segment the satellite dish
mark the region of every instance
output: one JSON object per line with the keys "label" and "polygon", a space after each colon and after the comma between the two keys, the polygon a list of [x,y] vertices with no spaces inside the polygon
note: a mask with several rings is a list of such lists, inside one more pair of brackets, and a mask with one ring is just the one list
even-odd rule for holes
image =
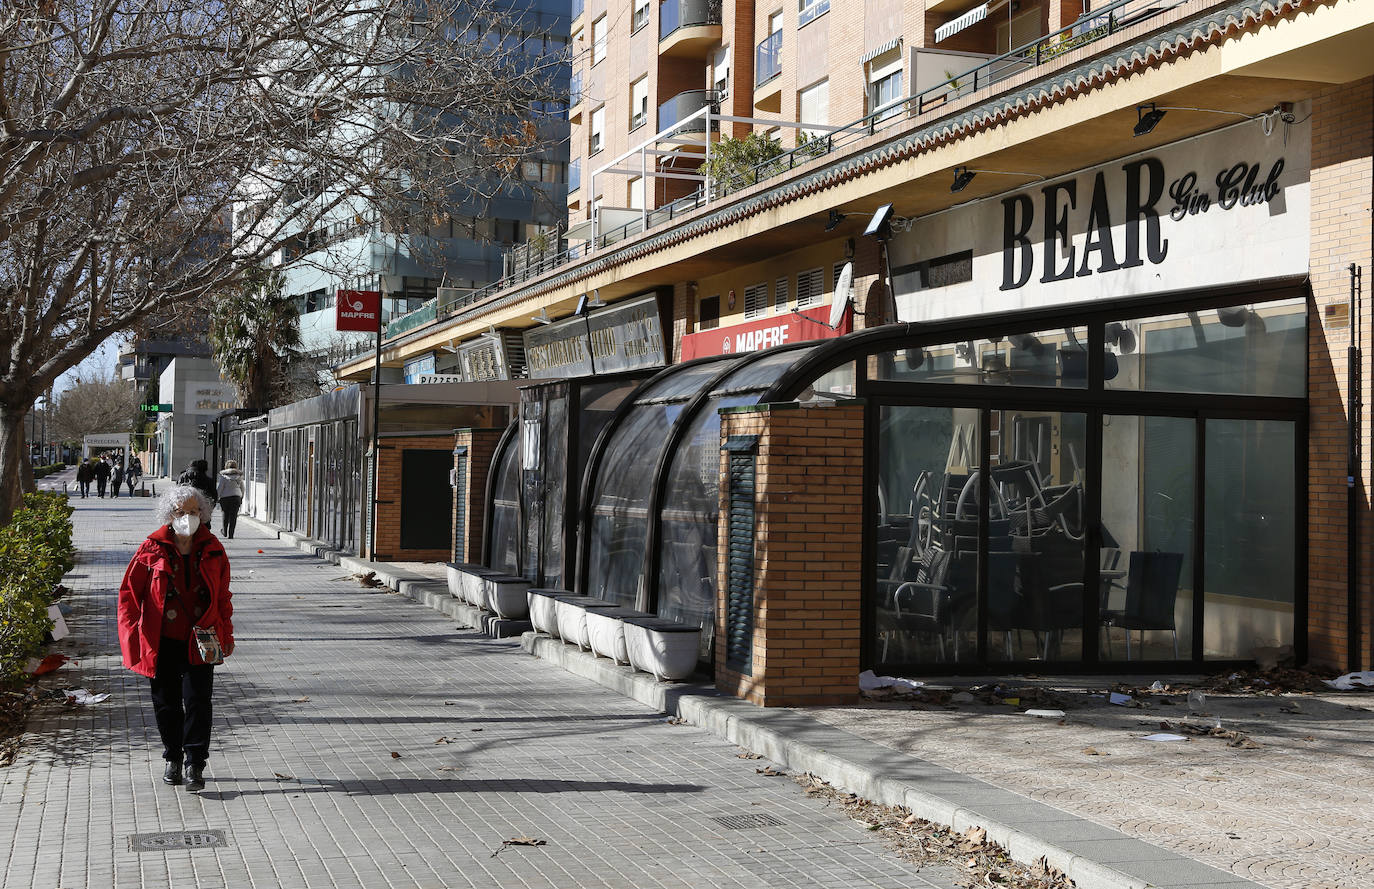
{"label": "satellite dish", "polygon": [[846,262],[840,272],[835,287],[829,320],[829,326],[833,329],[838,329],[843,321],[845,311],[848,306],[851,296],[853,276],[853,262]]}

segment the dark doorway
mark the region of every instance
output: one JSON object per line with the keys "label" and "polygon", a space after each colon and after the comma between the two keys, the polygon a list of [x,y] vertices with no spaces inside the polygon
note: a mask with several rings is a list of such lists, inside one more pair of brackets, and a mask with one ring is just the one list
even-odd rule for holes
{"label": "dark doorway", "polygon": [[450,550],[452,542],[452,530],[450,518],[452,507],[452,493],[449,481],[449,472],[453,465],[453,457],[450,450],[407,449],[402,452],[402,475],[401,548],[413,550]]}

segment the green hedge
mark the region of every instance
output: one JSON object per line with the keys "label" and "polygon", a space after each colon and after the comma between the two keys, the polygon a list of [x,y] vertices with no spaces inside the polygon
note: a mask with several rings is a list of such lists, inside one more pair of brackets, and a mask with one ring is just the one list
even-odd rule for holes
{"label": "green hedge", "polygon": [[33,474],[35,479],[46,477],[46,476],[60,471],[66,468],[66,464],[60,462],[44,466],[34,467]]}
{"label": "green hedge", "polygon": [[10,524],[0,529],[0,687],[11,686],[22,679],[27,659],[38,652],[52,624],[46,614],[53,592],[63,576],[74,566],[75,550],[72,541],[71,507],[65,495],[44,492],[25,495],[23,506],[15,512]]}

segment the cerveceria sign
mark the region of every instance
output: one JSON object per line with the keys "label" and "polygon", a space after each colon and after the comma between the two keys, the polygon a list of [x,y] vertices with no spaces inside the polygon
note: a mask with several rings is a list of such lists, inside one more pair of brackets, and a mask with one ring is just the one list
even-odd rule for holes
{"label": "cerveceria sign", "polygon": [[1310,128],[1307,123],[1278,124],[1267,134],[1258,122],[1249,122],[1139,155],[916,219],[892,241],[893,278],[901,320],[918,321],[1211,286],[1305,273],[1308,265]]}
{"label": "cerveceria sign", "polygon": [[647,295],[592,312],[586,318],[576,317],[526,331],[524,335],[525,357],[530,378],[548,378],[587,375],[661,366],[666,362],[657,296]]}

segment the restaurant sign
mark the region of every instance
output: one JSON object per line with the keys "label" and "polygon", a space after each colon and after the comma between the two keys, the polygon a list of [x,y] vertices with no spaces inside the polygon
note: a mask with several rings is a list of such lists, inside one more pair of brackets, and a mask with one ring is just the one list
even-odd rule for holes
{"label": "restaurant sign", "polygon": [[463,376],[466,381],[479,382],[510,379],[506,355],[505,343],[500,336],[487,334],[480,336],[473,340],[460,346],[458,354]]}
{"label": "restaurant sign", "polygon": [[826,306],[805,310],[794,310],[790,313],[745,323],[688,334],[682,337],[682,361],[716,355],[753,352],[785,344],[837,337],[851,332],[853,323],[853,307],[846,309],[840,325],[832,328],[827,322],[832,308]]}
{"label": "restaurant sign", "polygon": [[657,296],[651,294],[591,312],[585,318],[579,316],[528,330],[523,335],[529,378],[557,378],[582,376],[664,366],[666,361]]}
{"label": "restaurant sign", "polygon": [[892,241],[893,282],[901,321],[922,321],[1220,285],[1307,273],[1309,258],[1309,183],[1311,130],[1308,109],[1298,107],[1295,122],[1253,121],[913,220]]}

